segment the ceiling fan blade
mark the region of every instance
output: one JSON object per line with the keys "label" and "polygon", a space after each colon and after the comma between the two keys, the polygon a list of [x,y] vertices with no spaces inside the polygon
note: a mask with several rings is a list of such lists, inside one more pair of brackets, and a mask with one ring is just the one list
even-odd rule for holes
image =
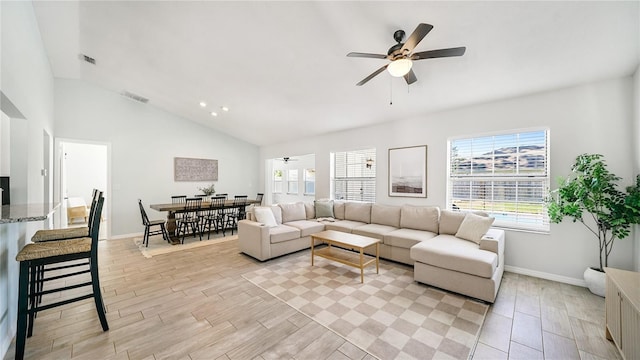
{"label": "ceiling fan blade", "polygon": [[405,79],[408,85],[410,85],[418,80],[413,70],[410,70],[405,76],[404,74],[404,79]]}
{"label": "ceiling fan blade", "polygon": [[376,76],[382,72],[387,68],[388,64],[383,66],[374,72],[370,75],[363,79],[363,80],[356,84],[357,86],[361,86]]}
{"label": "ceiling fan blade", "polygon": [[387,55],[378,54],[364,53],[355,52],[351,52],[346,55],[349,57],[358,57],[369,58],[386,59],[387,57]]}
{"label": "ceiling fan blade", "polygon": [[416,46],[433,28],[431,24],[420,23],[409,37],[404,44],[402,48],[403,52],[408,53],[412,52]]}
{"label": "ceiling fan blade", "polygon": [[456,47],[458,48],[453,48],[433,50],[415,53],[411,55],[410,60],[418,60],[432,58],[448,57],[457,56],[463,56],[466,50],[466,47]]}

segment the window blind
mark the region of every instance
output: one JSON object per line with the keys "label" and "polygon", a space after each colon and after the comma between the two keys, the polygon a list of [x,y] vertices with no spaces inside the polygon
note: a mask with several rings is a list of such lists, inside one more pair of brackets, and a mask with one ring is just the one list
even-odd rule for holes
{"label": "window blind", "polygon": [[287,189],[287,193],[292,194],[298,194],[298,169],[287,170],[287,182],[288,184]]}
{"label": "window blind", "polygon": [[456,210],[483,211],[496,218],[494,225],[502,227],[538,231],[549,231],[549,223],[545,202],[545,197],[549,190],[548,129],[540,130],[455,139],[449,140],[449,156],[447,198],[447,208]]}
{"label": "window blind", "polygon": [[[376,153],[375,148],[361,150],[338,152],[333,153],[334,161],[333,183],[334,199],[339,200],[349,200],[369,202],[375,202],[376,184]],[[374,160],[370,168],[366,166],[366,160]]]}

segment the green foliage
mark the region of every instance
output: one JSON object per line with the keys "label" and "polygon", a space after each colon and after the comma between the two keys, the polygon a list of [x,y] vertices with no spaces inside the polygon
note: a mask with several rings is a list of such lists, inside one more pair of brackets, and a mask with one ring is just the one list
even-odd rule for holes
{"label": "green foliage", "polygon": [[204,193],[203,194],[207,196],[211,196],[215,194],[215,184],[212,184],[206,187],[200,188],[197,188]]}
{"label": "green foliage", "polygon": [[614,239],[623,239],[629,235],[631,225],[640,223],[640,175],[636,176],[636,185],[627,187],[625,192],[618,190],[618,182],[622,179],[609,171],[601,154],[583,154],[578,156],[572,168],[572,172],[568,177],[559,179],[559,187],[550,194],[547,203],[547,210],[551,222],[560,223],[565,217],[569,217],[573,222],[580,222],[590,230],[599,240],[600,258],[600,270],[608,265],[608,257],[613,247]]}

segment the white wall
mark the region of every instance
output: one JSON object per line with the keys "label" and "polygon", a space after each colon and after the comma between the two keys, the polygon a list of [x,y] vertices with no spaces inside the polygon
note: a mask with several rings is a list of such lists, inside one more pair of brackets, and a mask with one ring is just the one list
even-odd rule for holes
{"label": "white wall", "polygon": [[[12,192],[12,203],[25,202],[43,203],[43,179],[39,172],[44,163],[43,154],[43,129],[52,135],[53,123],[53,80],[50,67],[44,50],[31,1],[18,1],[12,2],[0,1],[1,42],[0,87],[2,92],[12,103],[18,112],[24,115],[24,119],[11,119],[10,129],[11,187],[13,192],[14,187],[21,192],[15,199]],[[0,263],[0,355],[3,358],[15,333],[18,271],[15,255],[36,228],[41,227],[43,223],[0,224],[0,253],[3,259]],[[14,141],[20,141],[26,151],[17,155],[14,151]],[[14,168],[18,168],[26,175],[14,180]],[[14,163],[19,156],[21,164]]]}
{"label": "white wall", "polygon": [[[633,79],[634,93],[633,97],[634,101],[633,105],[634,109],[633,121],[634,125],[633,138],[635,161],[635,174],[640,174],[640,64],[635,72]],[[634,240],[634,267],[635,271],[640,271],[640,225],[636,225],[633,232]]]}
{"label": "white wall", "polygon": [[[284,153],[316,153],[316,198],[329,197],[329,152],[375,145],[377,152],[377,202],[388,204],[423,204],[445,206],[447,139],[454,136],[536,127],[549,127],[551,142],[551,175],[553,188],[557,177],[567,175],[577,154],[588,152],[604,154],[612,171],[630,183],[634,166],[632,152],[632,97],[633,85],[631,77],[606,81],[565,89],[420,116],[412,119],[299,140],[294,142],[262,147],[260,155],[262,159],[274,158]],[[507,232],[505,263],[513,268],[521,268],[531,272],[548,273],[558,280],[580,283],[585,268],[597,264],[598,254],[597,240],[580,226],[570,222],[551,226],[551,234],[539,234],[511,231]],[[388,197],[387,161],[389,148],[419,145],[428,144],[428,199]],[[610,265],[628,269],[633,268],[632,241],[626,239],[617,243],[610,259]]]}
{"label": "white wall", "polygon": [[10,150],[10,120],[8,116],[3,113],[5,112],[0,112],[0,176],[10,176],[10,161],[11,157]]}
{"label": "white wall", "polygon": [[[218,159],[219,179],[216,183],[216,193],[245,194],[253,197],[259,191],[258,148],[254,146],[193,122],[162,111],[149,104],[142,104],[123,97],[117,93],[99,88],[79,80],[55,79],[56,108],[55,113],[56,121],[55,134],[61,138],[106,142],[111,144],[111,189],[106,189],[111,195],[111,231],[114,236],[136,233],[143,231],[136,199],[141,198],[145,205],[170,202],[170,195],[194,195],[200,193],[198,187],[208,186],[209,182],[174,182],[173,157]],[[167,215],[148,210],[149,217],[159,218]]]}
{"label": "white wall", "polygon": [[94,188],[103,190],[107,189],[107,145],[90,144],[82,143],[66,142],[62,144],[63,167],[66,169],[66,190],[65,197],[82,197],[87,205],[91,204],[92,199],[91,195]]}

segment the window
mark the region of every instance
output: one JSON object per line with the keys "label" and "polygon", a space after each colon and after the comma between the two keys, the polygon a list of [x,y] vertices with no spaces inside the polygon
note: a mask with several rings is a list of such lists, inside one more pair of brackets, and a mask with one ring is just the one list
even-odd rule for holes
{"label": "window", "polygon": [[304,194],[307,195],[314,195],[315,193],[315,169],[304,169]]}
{"label": "window", "polygon": [[370,149],[340,152],[336,152],[332,154],[333,166],[333,195],[335,200],[352,200],[370,202],[375,202],[376,186],[376,153],[375,149]]}
{"label": "window", "polygon": [[287,173],[287,193],[290,194],[298,194],[298,169],[293,169],[295,170],[288,170]]}
{"label": "window", "polygon": [[273,192],[276,193],[282,193],[283,189],[282,190],[283,178],[283,170],[277,169],[278,170],[274,170],[273,177]]}
{"label": "window", "polygon": [[496,218],[494,225],[502,227],[538,231],[549,231],[549,223],[544,200],[549,188],[548,130],[543,130],[501,134],[478,137],[453,139],[449,141],[449,156],[447,198],[447,208],[454,209],[484,211]]}

